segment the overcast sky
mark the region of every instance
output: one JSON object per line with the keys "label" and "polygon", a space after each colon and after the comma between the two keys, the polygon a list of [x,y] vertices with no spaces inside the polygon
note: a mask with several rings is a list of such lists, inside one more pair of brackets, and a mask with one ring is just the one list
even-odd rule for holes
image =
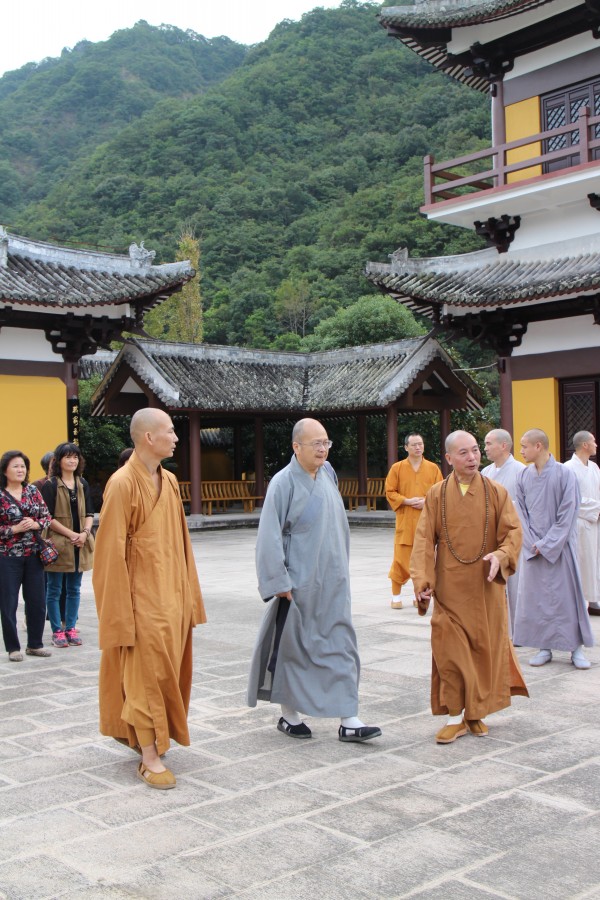
{"label": "overcast sky", "polygon": [[167,0],[52,0],[7,0],[3,5],[0,28],[0,75],[30,62],[38,62],[47,57],[58,57],[64,47],[70,48],[83,39],[95,42],[105,40],[116,30],[133,26],[141,18],[154,25],[167,24],[194,31],[208,38],[225,35],[240,43],[251,44],[265,40],[275,25],[283,19],[297,20],[306,12],[316,7],[337,8],[342,0]]}

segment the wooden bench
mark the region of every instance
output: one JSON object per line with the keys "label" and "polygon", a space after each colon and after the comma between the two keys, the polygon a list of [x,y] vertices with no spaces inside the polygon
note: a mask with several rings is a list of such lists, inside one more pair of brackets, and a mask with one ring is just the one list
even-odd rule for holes
{"label": "wooden bench", "polygon": [[[207,515],[212,515],[214,508],[217,513],[224,513],[233,503],[240,502],[245,513],[254,511],[256,502],[264,497],[255,493],[255,482],[244,480],[227,481],[202,481],[202,512]],[[180,481],[179,486],[182,500],[187,507],[191,502],[191,481]]]}
{"label": "wooden bench", "polygon": [[367,511],[376,510],[378,499],[385,498],[385,478],[367,478],[367,489],[366,493],[360,493],[358,489],[358,478],[339,478],[338,487],[343,499],[347,501],[349,511],[356,510],[361,500],[367,501],[365,503]]}

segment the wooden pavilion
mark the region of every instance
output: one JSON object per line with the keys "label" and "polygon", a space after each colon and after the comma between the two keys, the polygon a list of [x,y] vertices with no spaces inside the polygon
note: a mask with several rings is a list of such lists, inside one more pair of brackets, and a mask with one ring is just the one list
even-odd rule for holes
{"label": "wooden pavilion", "polygon": [[385,415],[387,423],[387,453],[389,466],[398,459],[398,413],[402,411],[439,413],[441,447],[450,429],[451,410],[481,409],[479,387],[465,372],[457,370],[454,361],[431,335],[417,339],[313,353],[279,352],[232,347],[159,342],[133,338],[127,341],[106,372],[92,399],[93,415],[130,415],[144,406],[160,407],[184,422],[179,461],[182,476],[191,482],[191,514],[199,514],[202,507],[201,465],[202,461],[201,429],[230,426],[234,435],[234,472],[240,477],[241,427],[253,425],[256,494],[263,495],[265,484],[263,428],[266,422],[297,420],[306,416],[329,418],[353,416],[356,420],[358,453],[357,462],[359,493],[366,494],[367,472],[367,420],[370,415]]}

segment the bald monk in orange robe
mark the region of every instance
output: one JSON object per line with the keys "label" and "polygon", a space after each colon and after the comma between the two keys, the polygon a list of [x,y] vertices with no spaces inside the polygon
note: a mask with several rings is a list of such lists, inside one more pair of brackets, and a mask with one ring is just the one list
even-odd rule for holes
{"label": "bald monk in orange robe", "polygon": [[93,582],[99,621],[99,644],[102,651],[99,682],[100,732],[142,752],[137,774],[150,787],[165,789],[174,787],[177,779],[159,758],[169,749],[171,739],[186,746],[190,743],[187,721],[192,679],[192,627],[206,620],[191,544],[176,478],[160,466],[161,459],[172,456],[178,439],[169,416],[159,409],[142,409],[133,416],[130,427],[135,449],[127,465],[116,471],[106,486],[97,538]]}
{"label": "bald monk in orange robe", "polygon": [[407,458],[392,465],[385,482],[386,498],[391,508],[396,514],[394,550],[394,559],[388,575],[392,583],[391,609],[403,609],[403,603],[400,596],[402,587],[410,578],[410,561],[416,528],[423,508],[426,493],[433,484],[442,481],[442,474],[438,466],[424,458],[424,442],[422,436],[416,433],[406,435],[404,446],[407,453]]}
{"label": "bald monk in orange robe", "polygon": [[504,486],[479,475],[480,452],[475,438],[466,432],[456,431],[446,441],[446,458],[453,468],[452,475],[429,490],[417,528],[411,561],[411,572],[421,615],[426,613],[430,598],[434,596],[434,608],[431,620],[432,664],[431,704],[433,715],[449,714],[448,723],[435,735],[439,744],[451,743],[468,732],[483,737],[489,732],[482,718],[511,704],[511,695],[529,696],[508,632],[506,596],[506,579],[515,572],[522,541],[520,521]]}

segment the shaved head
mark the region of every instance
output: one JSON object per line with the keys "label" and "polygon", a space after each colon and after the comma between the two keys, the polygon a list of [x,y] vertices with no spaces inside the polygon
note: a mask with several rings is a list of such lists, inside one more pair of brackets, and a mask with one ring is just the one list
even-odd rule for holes
{"label": "shaved head", "polygon": [[306,429],[316,425],[322,428],[321,424],[318,420],[311,418],[304,418],[295,423],[292,433],[292,443],[300,443]]}
{"label": "shaved head", "polygon": [[147,407],[139,410],[133,415],[130,425],[130,434],[133,442],[136,446],[142,442],[144,437],[148,433],[153,433],[158,428],[166,423],[171,421],[167,413],[159,409]]}
{"label": "shaved head", "polygon": [[540,443],[544,450],[549,450],[549,439],[547,434],[543,430],[534,428],[529,430],[523,434],[522,441],[526,442],[532,445]]}
{"label": "shaved head", "polygon": [[445,441],[445,448],[446,452],[451,452],[456,442],[462,439],[467,438],[471,438],[475,440],[474,436],[462,430],[458,430],[453,432],[448,435]]}
{"label": "shaved head", "polygon": [[586,431],[581,431],[576,433],[573,437],[572,442],[575,450],[577,450],[585,443],[589,443],[594,440],[594,436],[590,432]]}

